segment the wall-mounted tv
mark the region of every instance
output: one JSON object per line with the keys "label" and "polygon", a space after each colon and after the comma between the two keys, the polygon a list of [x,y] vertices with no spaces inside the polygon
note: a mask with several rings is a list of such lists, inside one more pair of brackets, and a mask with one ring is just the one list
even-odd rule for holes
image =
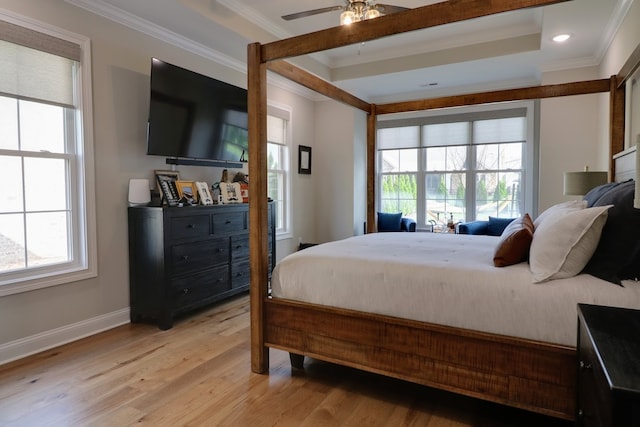
{"label": "wall-mounted tv", "polygon": [[147,154],[175,158],[239,162],[247,158],[248,146],[247,90],[238,87],[156,59],[152,57],[151,68],[150,103],[147,136]]}

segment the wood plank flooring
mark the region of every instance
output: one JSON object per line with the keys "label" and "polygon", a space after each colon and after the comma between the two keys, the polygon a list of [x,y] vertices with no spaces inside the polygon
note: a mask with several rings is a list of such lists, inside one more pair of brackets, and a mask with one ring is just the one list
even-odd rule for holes
{"label": "wood plank flooring", "polygon": [[260,426],[421,426],[432,427],[455,426],[533,426],[568,427],[570,423],[331,364],[307,359],[304,371],[292,371],[287,353],[271,349],[270,375],[251,374],[249,347],[249,301],[247,294],[178,319],[171,330],[161,331],[153,325],[127,325],[57,348],[0,367],[0,426]]}

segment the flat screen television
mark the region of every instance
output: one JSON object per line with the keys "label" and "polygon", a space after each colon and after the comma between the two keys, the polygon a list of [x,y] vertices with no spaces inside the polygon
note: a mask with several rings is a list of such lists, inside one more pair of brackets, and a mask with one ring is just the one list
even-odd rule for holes
{"label": "flat screen television", "polygon": [[175,158],[239,162],[246,159],[248,151],[248,131],[247,90],[156,59],[152,57],[149,118],[147,132],[147,154]]}

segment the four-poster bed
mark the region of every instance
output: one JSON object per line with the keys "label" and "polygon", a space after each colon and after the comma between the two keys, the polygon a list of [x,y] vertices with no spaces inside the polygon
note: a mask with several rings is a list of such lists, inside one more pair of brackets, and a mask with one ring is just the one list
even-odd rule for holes
{"label": "four-poster bed", "polygon": [[269,371],[268,347],[290,351],[293,364],[301,364],[305,355],[438,388],[567,419],[573,419],[575,410],[576,359],[573,347],[403,319],[389,316],[269,297],[268,292],[266,165],[266,73],[270,70],[331,98],[367,112],[367,224],[375,224],[375,137],[377,115],[384,114],[483,103],[609,92],[611,101],[611,154],[622,152],[624,132],[624,76],[614,76],[608,79],[500,91],[488,93],[376,105],[365,102],[300,69],[281,59],[423,28],[524,8],[554,4],[566,0],[459,0],[439,3],[359,23],[351,28],[339,27],[263,45],[256,43],[248,46],[249,130],[249,164],[251,179],[250,193],[251,305],[251,336],[252,370],[261,374]]}

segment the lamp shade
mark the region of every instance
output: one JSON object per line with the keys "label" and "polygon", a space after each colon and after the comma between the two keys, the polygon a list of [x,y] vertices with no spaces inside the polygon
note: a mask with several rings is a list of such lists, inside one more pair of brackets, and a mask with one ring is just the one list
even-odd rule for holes
{"label": "lamp shade", "polygon": [[607,183],[608,177],[608,173],[603,171],[583,171],[579,172],[565,172],[564,177],[564,195],[584,195],[597,186]]}
{"label": "lamp shade", "polygon": [[130,179],[129,184],[128,201],[130,205],[144,205],[149,203],[151,199],[150,194],[149,179]]}

